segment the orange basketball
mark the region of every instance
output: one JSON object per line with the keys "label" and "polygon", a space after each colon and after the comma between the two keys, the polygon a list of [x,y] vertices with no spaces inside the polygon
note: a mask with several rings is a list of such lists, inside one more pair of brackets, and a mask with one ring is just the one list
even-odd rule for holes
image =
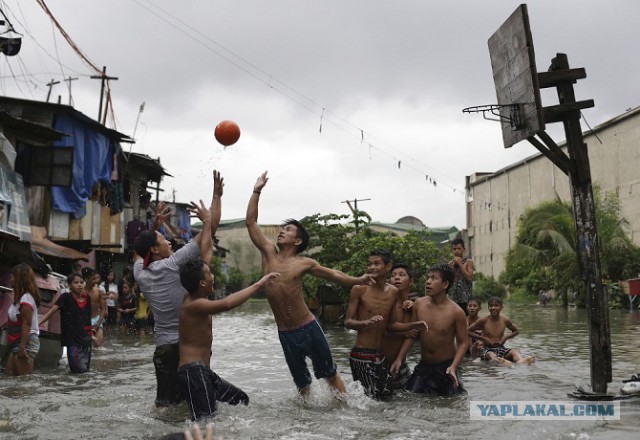
{"label": "orange basketball", "polygon": [[234,122],[229,120],[222,121],[216,126],[214,134],[217,141],[224,146],[229,146],[237,142],[240,136],[240,129],[238,125]]}

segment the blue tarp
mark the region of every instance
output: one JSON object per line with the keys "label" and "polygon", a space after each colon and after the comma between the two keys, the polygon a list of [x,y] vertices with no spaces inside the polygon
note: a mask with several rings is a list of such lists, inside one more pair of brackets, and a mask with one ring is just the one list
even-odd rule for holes
{"label": "blue tarp", "polygon": [[83,217],[86,213],[86,203],[90,196],[93,185],[100,180],[109,183],[112,169],[112,141],[104,135],[93,130],[86,124],[65,115],[56,115],[53,129],[69,135],[53,143],[53,147],[74,147],[73,179],[70,187],[51,187],[52,208],[58,211],[70,213],[76,218]]}

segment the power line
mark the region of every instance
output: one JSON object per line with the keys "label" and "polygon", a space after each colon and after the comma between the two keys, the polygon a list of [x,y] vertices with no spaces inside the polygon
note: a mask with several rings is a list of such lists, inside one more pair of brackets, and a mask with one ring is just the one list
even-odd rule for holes
{"label": "power line", "polygon": [[[140,0],[133,0],[140,6],[186,36],[244,72],[248,75],[289,99],[308,111],[320,117],[320,124],[325,120],[345,132],[360,139],[363,144],[366,131],[346,119],[329,110],[325,107],[279,80],[252,63],[243,58],[168,11],[157,5],[150,0],[145,1],[174,21],[168,19],[159,13],[142,4]],[[430,169],[428,174],[424,173],[409,162],[406,166],[424,175],[427,181],[435,184],[439,181],[456,193],[465,194],[459,186],[434,179],[433,175],[436,174],[455,181],[453,177],[445,176],[438,171],[429,167],[415,158],[386,143],[382,142],[386,147],[399,153],[425,168]],[[398,159],[373,143],[367,142],[369,148],[378,150],[398,161]],[[192,35],[195,34],[212,43],[234,59],[224,54]],[[178,22],[192,32],[191,34],[174,23]],[[291,93],[289,93],[274,85],[275,82]],[[306,103],[305,104],[291,94],[301,97]],[[378,139],[367,132],[367,138]],[[325,114],[331,117],[326,118]],[[249,66],[252,70],[244,66]]]}

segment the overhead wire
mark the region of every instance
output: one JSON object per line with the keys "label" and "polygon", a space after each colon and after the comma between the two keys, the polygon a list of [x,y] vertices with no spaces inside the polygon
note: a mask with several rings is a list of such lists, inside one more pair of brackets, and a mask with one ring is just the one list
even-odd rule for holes
{"label": "overhead wire", "polygon": [[[169,25],[215,54],[273,90],[288,98],[306,110],[320,117],[320,132],[322,132],[322,122],[326,121],[350,135],[359,137],[363,141],[366,133],[368,138],[381,140],[322,105],[281,81],[254,64],[246,60],[165,9],[157,5],[152,0],[133,0],[134,2]],[[429,180],[431,176],[438,175],[454,181],[452,177],[444,175],[421,162],[417,159],[383,141],[382,142],[386,147],[399,153],[431,171],[427,174],[410,163],[406,166],[425,176]],[[440,182],[457,193],[464,194],[460,187],[438,178]],[[370,149],[376,149],[398,161],[396,157],[374,144],[368,143]],[[197,38],[193,33],[212,43],[228,55],[224,54]],[[173,20],[169,19],[142,3],[142,1],[146,2]],[[191,34],[174,23],[179,23],[192,32]],[[431,182],[437,182],[432,176]],[[290,94],[297,95],[297,99]],[[357,133],[355,136],[353,132],[354,129]],[[277,87],[274,82],[282,87]],[[304,103],[298,98],[303,98]],[[250,67],[253,71],[246,67]],[[289,93],[282,89],[286,89]]]}

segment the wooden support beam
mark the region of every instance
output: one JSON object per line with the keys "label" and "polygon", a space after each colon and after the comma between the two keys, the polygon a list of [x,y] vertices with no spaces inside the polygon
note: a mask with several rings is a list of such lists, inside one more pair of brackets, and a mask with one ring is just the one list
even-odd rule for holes
{"label": "wooden support beam", "polygon": [[576,168],[571,166],[569,159],[564,154],[560,155],[548,148],[541,142],[533,136],[526,139],[530,143],[537,149],[555,165],[563,172],[567,175],[569,175],[571,168]]}
{"label": "wooden support beam", "polygon": [[564,82],[576,83],[578,79],[583,79],[587,77],[585,68],[577,68],[557,71],[542,72],[538,73],[538,82],[539,88],[546,88],[555,87]]}
{"label": "wooden support beam", "polygon": [[584,100],[575,102],[543,107],[543,111],[545,124],[557,122],[563,122],[569,114],[577,113],[579,118],[579,113],[581,109],[591,108],[595,106],[594,100]]}

